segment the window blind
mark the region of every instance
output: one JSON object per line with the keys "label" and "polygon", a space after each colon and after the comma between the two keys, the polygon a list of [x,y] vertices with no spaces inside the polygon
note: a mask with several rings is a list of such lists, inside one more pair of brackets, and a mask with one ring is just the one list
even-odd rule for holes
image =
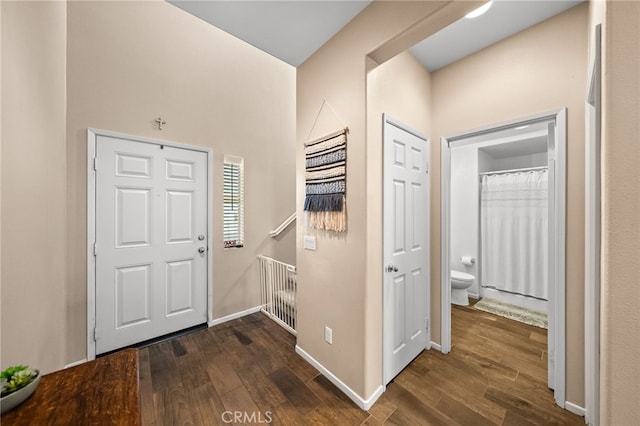
{"label": "window blind", "polygon": [[243,211],[244,204],[243,195],[243,162],[229,162],[225,161],[223,174],[224,179],[223,192],[224,190],[223,213],[223,235],[225,248],[240,247],[244,246]]}

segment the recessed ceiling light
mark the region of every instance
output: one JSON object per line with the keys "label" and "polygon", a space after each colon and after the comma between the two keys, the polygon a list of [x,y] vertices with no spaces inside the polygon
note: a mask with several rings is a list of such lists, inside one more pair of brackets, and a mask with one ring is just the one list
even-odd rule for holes
{"label": "recessed ceiling light", "polygon": [[483,14],[488,11],[492,4],[493,0],[492,0],[477,9],[465,15],[465,17],[471,19],[471,18],[475,18]]}

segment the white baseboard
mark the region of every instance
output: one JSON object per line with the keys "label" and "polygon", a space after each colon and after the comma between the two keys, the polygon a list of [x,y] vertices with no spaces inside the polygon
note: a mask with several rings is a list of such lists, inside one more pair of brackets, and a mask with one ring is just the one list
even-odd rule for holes
{"label": "white baseboard", "polygon": [[85,358],[86,359],[79,360],[68,364],[64,366],[64,370],[65,369],[77,366],[85,363],[89,361]]}
{"label": "white baseboard", "polygon": [[436,351],[442,352],[441,347],[441,345],[432,341],[431,343],[430,341],[430,348],[433,349],[438,350]]}
{"label": "white baseboard", "polygon": [[478,294],[472,293],[468,293],[468,296],[471,298],[476,299],[480,299],[480,295]]}
{"label": "white baseboard", "polygon": [[375,403],[380,396],[385,392],[386,388],[383,384],[376,389],[376,390],[368,399],[364,401],[364,405],[361,408],[366,411],[368,411]]}
{"label": "white baseboard", "polygon": [[570,412],[580,416],[584,417],[586,413],[586,409],[570,402],[566,401],[565,404],[565,409]]}
{"label": "white baseboard", "polygon": [[380,396],[384,393],[385,389],[382,385],[366,400],[359,395],[321,364],[296,344],[295,350],[298,354],[318,370],[330,381],[337,387],[357,405],[363,410],[368,411]]}
{"label": "white baseboard", "polygon": [[260,311],[263,305],[261,305],[246,310],[215,319],[208,322],[208,326],[211,327],[219,324],[246,316]]}

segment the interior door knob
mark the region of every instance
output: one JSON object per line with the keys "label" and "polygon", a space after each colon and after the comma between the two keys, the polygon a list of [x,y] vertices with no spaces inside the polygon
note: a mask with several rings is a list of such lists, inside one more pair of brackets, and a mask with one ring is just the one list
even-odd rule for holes
{"label": "interior door knob", "polygon": [[398,272],[399,269],[397,265],[388,265],[386,268],[386,272]]}
{"label": "interior door knob", "polygon": [[199,247],[198,250],[198,252],[202,254],[203,253],[207,250],[203,247]]}

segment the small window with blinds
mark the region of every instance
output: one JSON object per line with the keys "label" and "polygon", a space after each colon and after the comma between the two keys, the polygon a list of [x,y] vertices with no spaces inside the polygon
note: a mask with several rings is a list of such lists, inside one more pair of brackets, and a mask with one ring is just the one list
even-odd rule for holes
{"label": "small window with blinds", "polygon": [[225,248],[236,248],[243,247],[244,243],[244,220],[243,215],[244,205],[243,158],[239,157],[225,155],[224,157],[223,212],[223,235]]}

